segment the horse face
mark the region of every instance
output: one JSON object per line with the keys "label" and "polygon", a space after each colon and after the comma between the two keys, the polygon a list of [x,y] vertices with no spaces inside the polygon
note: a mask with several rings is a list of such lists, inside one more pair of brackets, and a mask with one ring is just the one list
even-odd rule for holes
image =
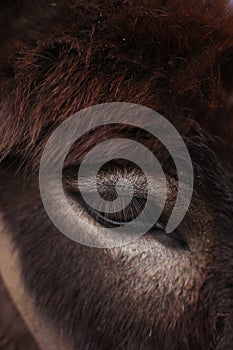
{"label": "horse face", "polygon": [[[174,3],[169,1],[161,5],[158,1],[96,1],[85,3],[81,1],[29,4],[22,2],[14,5],[8,4],[1,11],[6,16],[7,36],[1,40],[3,54],[1,60],[1,170],[1,229],[3,251],[1,264],[3,277],[13,298],[38,341],[46,348],[115,349],[229,349],[232,343],[232,250],[232,121],[231,84],[229,77],[232,70],[232,14],[224,1]],[[166,218],[171,214],[179,188],[179,184],[174,165],[166,151],[147,133],[128,127],[97,128],[85,138],[76,142],[65,163],[63,182],[67,196],[88,233],[91,229],[91,222],[98,219],[83,206],[75,184],[75,177],[82,158],[96,143],[111,138],[132,138],[152,149],[164,167],[168,179],[169,195],[160,225],[130,244],[110,249],[97,249],[81,245],[62,235],[50,221],[42,203],[39,186],[39,166],[43,150],[53,130],[73,114],[87,107],[108,102],[126,102],[146,106],[164,115],[180,132],[189,150],[194,170],[194,190],[191,204],[184,219],[175,232],[169,235],[165,231]],[[140,182],[143,175],[133,166],[120,161],[111,163],[102,173],[102,179],[125,176]],[[7,269],[9,259],[14,262],[11,270]],[[100,224],[105,225],[109,217],[105,217]],[[23,297],[17,298],[18,290]],[[14,290],[13,280],[17,282]]]}

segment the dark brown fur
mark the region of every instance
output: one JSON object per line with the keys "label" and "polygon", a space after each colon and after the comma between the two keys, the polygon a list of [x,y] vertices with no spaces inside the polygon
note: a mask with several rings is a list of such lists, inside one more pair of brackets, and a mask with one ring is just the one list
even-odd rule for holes
{"label": "dark brown fur", "polygon": [[[0,2],[2,22],[0,30],[3,35],[0,42],[2,54],[0,60],[0,133],[1,185],[2,189],[0,206],[20,254],[25,284],[35,299],[38,310],[49,317],[60,331],[72,340],[77,350],[108,349],[206,349],[231,350],[233,342],[233,238],[232,234],[233,202],[232,155],[233,107],[231,102],[233,61],[233,13],[226,1],[216,0],[156,1],[149,0],[117,1],[110,0],[74,1],[57,1],[56,6],[44,1],[25,1]],[[172,121],[187,142],[195,168],[195,193],[191,207],[180,228],[184,236],[189,253],[180,252],[172,247],[161,248],[171,258],[159,261],[156,255],[157,244],[146,236],[127,248],[110,251],[100,250],[80,246],[60,235],[45,214],[38,191],[38,167],[42,151],[51,132],[65,119],[82,108],[99,103],[121,101],[141,104],[156,110]],[[97,141],[110,136],[131,136],[151,146],[150,139],[129,129],[100,129],[77,145],[66,166],[77,166],[81,155]],[[172,167],[168,166],[168,172],[173,173]],[[173,287],[167,294],[170,283]]]}

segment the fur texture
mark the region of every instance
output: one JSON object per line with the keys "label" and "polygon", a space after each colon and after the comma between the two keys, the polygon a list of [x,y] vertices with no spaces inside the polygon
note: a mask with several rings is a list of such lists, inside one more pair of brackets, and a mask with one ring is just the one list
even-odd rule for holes
{"label": "fur texture", "polygon": [[[2,190],[0,207],[21,257],[24,282],[35,301],[39,312],[48,316],[59,330],[72,340],[75,349],[85,350],[110,349],[143,349],[186,350],[205,349],[228,350],[232,349],[233,301],[233,243],[232,238],[233,199],[232,138],[233,126],[232,81],[233,61],[233,12],[228,2],[221,0],[184,0],[168,1],[146,0],[123,0],[61,1],[53,2],[21,0],[0,2],[1,27],[0,92],[0,149]],[[195,171],[195,193],[191,207],[180,228],[185,238],[187,250],[177,249],[172,243],[168,246],[158,238],[146,237],[127,247],[110,251],[98,250],[80,246],[60,235],[47,218],[39,195],[38,182],[38,167],[42,151],[51,132],[65,119],[82,108],[99,103],[121,101],[141,104],[156,110],[173,122],[186,141],[192,157]],[[110,137],[128,136],[159,149],[147,135],[126,128],[104,129],[94,131],[75,146],[68,159],[65,171],[71,176],[82,155],[98,141]],[[173,179],[171,185],[175,196],[177,185],[172,164],[166,162],[168,172]],[[163,162],[168,156],[161,150],[160,157]]]}
{"label": "fur texture", "polygon": [[18,350],[20,346],[22,349],[39,350],[36,344],[33,339],[29,333],[27,328],[14,306],[11,299],[10,299],[6,290],[3,283],[2,279],[0,279],[0,307],[1,311],[0,320],[0,348],[6,350]]}

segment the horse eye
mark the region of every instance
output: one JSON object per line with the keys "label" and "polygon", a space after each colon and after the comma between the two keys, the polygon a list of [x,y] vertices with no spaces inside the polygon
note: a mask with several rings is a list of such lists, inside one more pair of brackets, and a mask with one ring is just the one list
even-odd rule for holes
{"label": "horse eye", "polygon": [[[90,204],[93,199],[94,188],[93,183],[97,179],[87,178],[83,179],[78,183],[68,176],[69,181],[66,182],[66,191],[69,197],[73,199],[73,203],[77,203],[81,210],[83,216],[92,226],[93,222],[106,228],[119,228],[131,223],[135,220],[140,218],[139,222],[143,220],[142,224],[146,224],[150,223],[154,213],[155,208],[159,206],[159,203],[155,202],[159,198],[148,198],[147,187],[145,179],[141,173],[136,173],[127,169],[122,169],[118,167],[109,169],[99,175],[97,185],[99,194],[104,201],[98,206],[99,210]],[[189,250],[188,245],[186,241],[185,234],[178,229],[170,234],[166,234],[166,226],[169,213],[163,211],[159,219],[155,224],[153,222],[150,229],[145,236],[149,240],[155,240],[160,243],[175,249]],[[108,205],[107,202],[113,202],[117,199],[116,184],[122,178],[131,180],[129,182],[134,184],[135,191],[130,203],[128,201],[128,192],[123,193],[122,199],[122,210],[109,213],[106,209]],[[91,193],[91,201],[86,201],[81,194],[85,193],[88,197]],[[128,203],[125,207],[123,203]]]}
{"label": "horse eye", "polygon": [[[158,207],[155,202],[147,198],[147,184],[143,176],[138,176],[139,173],[131,172],[127,169],[113,168],[99,176],[97,186],[99,194],[104,201],[98,205],[98,209],[90,204],[95,199],[93,195],[93,178],[88,179],[86,178],[77,184],[72,181],[68,182],[66,190],[69,195],[76,200],[82,208],[83,212],[86,213],[86,217],[107,228],[115,228],[127,225],[137,219],[143,224],[148,224],[152,219],[155,207]],[[123,179],[128,179],[131,184],[132,182],[134,189],[134,194],[129,204],[129,195],[127,185],[124,193],[121,192],[122,200],[120,212],[119,209],[114,212],[109,213],[108,206],[108,202],[114,202],[118,196],[116,189],[116,184]],[[165,234],[165,224],[160,218],[158,223],[152,226],[151,230],[159,230]],[[81,193],[80,188],[82,188],[82,193],[85,193],[87,197],[91,195],[92,200],[86,201]]]}

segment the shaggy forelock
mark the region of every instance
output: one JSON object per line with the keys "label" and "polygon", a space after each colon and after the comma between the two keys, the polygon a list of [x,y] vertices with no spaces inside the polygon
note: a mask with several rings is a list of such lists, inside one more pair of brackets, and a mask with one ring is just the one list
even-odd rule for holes
{"label": "shaggy forelock", "polygon": [[105,102],[121,101],[141,104],[156,110],[174,122],[176,127],[185,122],[187,132],[193,121],[222,141],[226,148],[231,147],[232,127],[232,109],[226,108],[223,98],[232,52],[233,15],[228,8],[226,2],[221,0],[195,1],[148,1],[96,1],[91,2],[79,1],[49,3],[42,1],[21,4],[21,8],[17,17],[10,10],[5,20],[8,27],[7,41],[2,39],[3,54],[0,63],[1,110],[0,149],[0,159],[17,154],[28,163],[32,163],[35,168],[38,164],[41,152],[50,133],[59,123],[84,107]]}

